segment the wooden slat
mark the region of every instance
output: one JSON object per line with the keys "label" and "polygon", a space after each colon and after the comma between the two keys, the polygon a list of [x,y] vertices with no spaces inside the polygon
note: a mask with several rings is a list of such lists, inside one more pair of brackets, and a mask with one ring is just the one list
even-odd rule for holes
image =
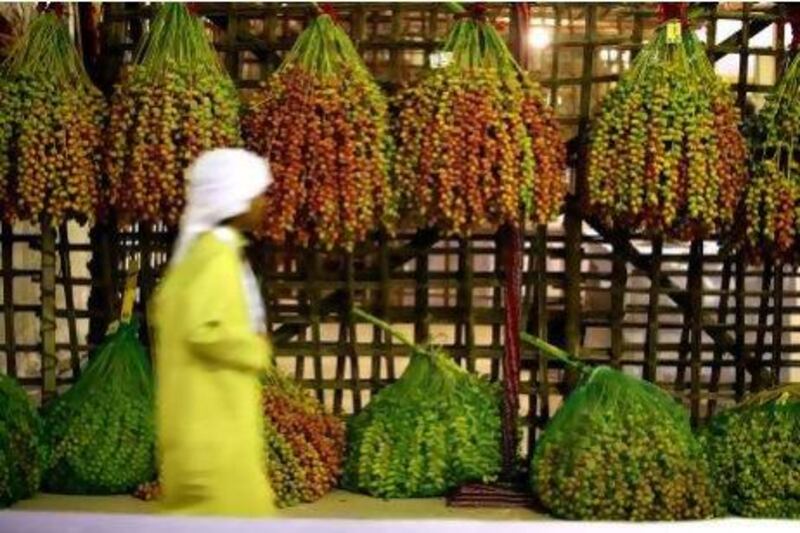
{"label": "wooden slat", "polygon": [[40,327],[42,367],[42,395],[43,401],[47,401],[57,393],[57,371],[56,326],[55,274],[56,264],[56,240],[55,229],[45,217],[41,225],[41,265],[42,275],[40,289],[41,300]]}
{"label": "wooden slat", "polygon": [[[533,329],[539,338],[548,341],[547,278],[547,226],[540,226],[535,241],[536,256],[535,271],[537,276],[535,286],[535,320]],[[539,411],[537,415],[536,403],[532,404],[531,415],[534,419],[530,425],[531,439],[528,449],[532,452],[537,425],[536,421],[549,419],[550,413],[550,390],[547,358],[538,352],[537,357],[537,365],[533,370],[533,374],[537,376],[536,381],[538,382],[534,397],[538,397]]]}
{"label": "wooden slat", "polygon": [[745,347],[746,339],[744,306],[745,302],[744,289],[746,264],[745,259],[741,253],[736,259],[736,293],[735,302],[736,313],[735,317],[736,337],[735,342],[734,355],[736,362],[736,376],[735,380],[736,400],[739,401],[745,396]]}
{"label": "wooden slat", "polygon": [[623,330],[622,324],[625,314],[625,289],[628,281],[627,270],[627,265],[623,255],[618,253],[614,255],[612,265],[611,284],[611,344],[612,366],[619,369],[619,362],[622,356]]}
{"label": "wooden slat", "polygon": [[2,223],[2,246],[3,304],[6,363],[6,374],[15,378],[17,374],[16,341],[16,336],[14,320],[14,283],[12,271],[13,269],[13,230],[10,224]]}
{"label": "wooden slat", "polygon": [[[355,303],[355,268],[352,253],[347,253],[345,259],[345,275],[347,283],[347,304],[344,310],[345,314],[343,321],[347,327],[347,349],[350,362],[351,382],[354,390],[360,382],[360,364],[357,349],[358,340],[357,338],[355,322],[352,315],[352,310]],[[360,412],[362,405],[360,393],[353,392],[353,411]]]}
{"label": "wooden slat", "polygon": [[[501,319],[491,325],[492,329],[491,338],[491,342],[492,346],[502,346],[502,330],[501,326],[502,320],[502,316]],[[493,308],[498,310],[502,308],[502,292],[499,283],[492,287],[492,302]],[[490,365],[490,378],[496,382],[500,379],[500,358],[492,358]],[[495,246],[493,259],[494,268],[498,269],[502,263],[502,259],[499,246]]]}
{"label": "wooden slat", "polygon": [[584,151],[578,159],[574,194],[568,198],[565,220],[565,244],[566,261],[565,272],[566,294],[566,320],[565,331],[567,352],[577,353],[582,341],[580,324],[581,302],[580,290],[582,275],[581,271],[582,251],[581,237],[582,231],[581,200],[584,196],[586,176],[586,155],[585,150],[588,133],[592,85],[591,80],[594,70],[594,49],[593,44],[596,40],[597,6],[588,4],[585,9],[586,13],[585,18],[587,41],[584,46],[583,61],[583,79],[580,96],[580,113],[582,118],[579,135],[585,140],[582,144]]}
{"label": "wooden slat", "polygon": [[414,303],[416,315],[414,333],[414,339],[417,344],[427,343],[430,339],[429,323],[430,325],[429,307],[429,258],[425,249],[419,249],[416,255],[415,284]]}
{"label": "wooden slat", "polygon": [[473,302],[473,273],[474,259],[470,250],[468,243],[465,239],[459,239],[459,270],[461,273],[461,280],[458,298],[458,308],[462,309],[464,314],[465,320],[460,324],[461,334],[461,340],[466,348],[467,358],[467,369],[473,373],[476,368],[476,363],[474,355],[475,339],[475,330],[476,320],[474,315]]}
{"label": "wooden slat", "polygon": [[[92,251],[92,255],[88,265],[89,272],[92,277],[91,283],[92,289],[89,295],[88,304],[89,309],[100,311],[90,319],[89,325],[88,338],[91,343],[97,343],[101,342],[113,317],[117,314],[119,307],[117,303],[117,291],[115,280],[117,265],[115,249],[112,243],[113,224],[96,224],[90,231],[89,235]],[[69,248],[74,251],[74,244]]]}
{"label": "wooden slat", "polygon": [[[236,45],[239,33],[239,24],[237,12],[234,3],[229,3],[227,8],[226,19],[227,26],[226,29],[226,38],[228,45],[232,47]],[[227,51],[225,58],[225,64],[229,74],[234,79],[240,79],[240,68],[239,51],[235,49]]]}
{"label": "wooden slat", "polygon": [[760,304],[758,314],[758,328],[756,332],[756,336],[755,361],[757,370],[754,374],[751,384],[751,391],[756,392],[765,385],[762,373],[763,367],[763,360],[766,350],[766,334],[768,330],[767,324],[769,317],[769,301],[772,295],[770,291],[773,279],[774,263],[767,261],[764,266],[762,274],[762,290],[764,293],[760,299]]}
{"label": "wooden slat", "polygon": [[787,55],[782,45],[783,45],[785,38],[785,24],[776,23],[775,26],[775,40],[779,45],[776,51],[775,61],[776,75],[775,83],[777,84],[782,78],[785,73],[786,66],[788,66],[787,61]]}
{"label": "wooden slat", "polygon": [[[390,271],[389,248],[388,240],[384,233],[380,246],[379,266],[381,278],[381,298],[379,311],[383,314],[380,316],[387,316],[390,300]],[[394,359],[388,356],[386,362],[387,368],[387,372],[389,379],[395,379],[395,372]],[[386,346],[391,344],[391,337],[385,332],[381,332],[384,340],[383,344]]]}
{"label": "wooden slat", "polygon": [[80,362],[80,354],[78,348],[78,340],[76,312],[74,298],[74,289],[72,281],[70,249],[70,244],[67,225],[63,224],[59,230],[59,255],[61,270],[63,278],[63,290],[64,290],[70,348],[70,357],[72,372],[74,376],[78,377],[81,371]]}
{"label": "wooden slat", "polygon": [[[743,16],[742,28],[738,35],[738,41],[739,65],[739,72],[738,74],[739,84],[737,92],[737,104],[740,109],[744,109],[747,101],[747,88],[744,86],[748,83],[749,53],[747,44],[749,43],[751,28],[752,23],[749,19],[750,11],[750,4],[746,2],[742,4]],[[764,23],[765,27],[770,24]]]}
{"label": "wooden slat", "polygon": [[154,242],[157,237],[151,224],[145,223],[141,224],[139,241],[140,263],[140,311],[144,319],[143,327],[141,329],[142,340],[147,346],[149,343],[149,330],[148,309],[146,303],[149,302],[157,279],[157,274],[155,270],[156,252]]}
{"label": "wooden slat", "polygon": [[689,289],[692,296],[691,305],[691,391],[690,402],[692,421],[697,424],[700,419],[701,398],[700,394],[702,346],[703,324],[703,311],[702,307],[703,293],[702,275],[703,249],[704,244],[702,240],[696,238],[691,245],[691,254],[688,283]]}
{"label": "wooden slat", "polygon": [[[305,254],[306,259],[308,266],[309,277],[308,282],[308,292],[310,300],[311,336],[313,345],[314,345],[312,362],[315,382],[320,384],[323,379],[323,371],[322,352],[320,347],[321,339],[320,293],[319,279],[321,275],[321,258],[319,253],[310,252]],[[320,402],[324,401],[321,389],[316,390],[317,398]],[[304,379],[302,364],[299,369],[300,377]]]}
{"label": "wooden slat", "polygon": [[777,262],[775,266],[774,289],[774,294],[773,298],[774,302],[772,333],[772,381],[769,385],[778,385],[781,381],[782,359],[783,329],[784,316],[783,311],[784,293],[783,295],[784,277],[783,273],[784,267],[783,262]]}
{"label": "wooden slat", "polygon": [[652,382],[656,380],[658,364],[659,322],[659,309],[661,284],[659,281],[661,277],[661,256],[663,249],[663,240],[660,238],[653,238],[652,243],[649,297],[649,302],[647,314],[647,320],[646,343],[644,355],[646,362],[643,378]]}
{"label": "wooden slat", "polygon": [[[373,292],[374,298],[373,304],[375,308],[379,310],[379,315],[385,318],[388,305],[388,268],[386,273],[387,277],[383,279],[383,266],[388,266],[388,253],[386,247],[386,236],[384,232],[380,232],[378,236],[378,261],[381,266],[382,278],[378,289]],[[373,326],[372,331],[374,352],[371,358],[371,369],[370,373],[371,379],[373,385],[370,391],[371,399],[378,391],[380,386],[382,365],[384,347],[385,343],[384,338],[384,333],[380,327]]]}
{"label": "wooden slat", "polygon": [[[271,309],[273,298],[270,284],[260,272],[255,272],[258,279],[260,292],[266,308],[265,324],[267,333],[272,332],[274,325],[274,318]],[[266,264],[275,269],[276,259],[274,256],[269,256],[262,250],[252,250],[253,247],[249,247],[255,260],[251,260],[251,268],[253,264]]]}
{"label": "wooden slat", "polygon": [[[721,324],[727,324],[727,319],[729,304],[730,287],[733,267],[733,259],[730,259],[724,263],[722,272],[721,287],[723,293],[720,297],[719,310],[717,317],[717,322]],[[714,350],[714,364],[712,371],[709,388],[709,392],[716,392],[719,386],[719,382],[721,378],[721,366],[724,353],[718,348]],[[710,417],[714,412],[717,403],[711,398],[707,405],[707,416]]]}
{"label": "wooden slat", "polygon": [[[686,378],[693,338],[692,337],[693,314],[695,310],[692,306],[692,293],[689,291],[690,299],[690,306],[684,310],[684,316],[683,318],[684,324],[680,331],[681,332],[677,350],[678,354],[677,368],[675,382],[675,390],[682,393],[686,388]],[[663,344],[658,347],[663,350]]]}

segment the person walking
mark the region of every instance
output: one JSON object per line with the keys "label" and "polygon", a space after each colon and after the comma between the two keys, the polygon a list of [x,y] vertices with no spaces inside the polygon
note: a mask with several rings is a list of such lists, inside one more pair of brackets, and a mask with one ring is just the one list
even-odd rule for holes
{"label": "person walking", "polygon": [[264,306],[251,268],[244,255],[245,233],[255,230],[264,218],[263,194],[272,180],[267,161],[243,149],[217,149],[201,154],[186,172],[187,198],[174,253],[151,304],[156,364],[158,451],[164,511],[169,513],[252,517],[267,516],[274,512],[274,496],[267,479],[260,377],[266,371],[271,354],[267,338]]}

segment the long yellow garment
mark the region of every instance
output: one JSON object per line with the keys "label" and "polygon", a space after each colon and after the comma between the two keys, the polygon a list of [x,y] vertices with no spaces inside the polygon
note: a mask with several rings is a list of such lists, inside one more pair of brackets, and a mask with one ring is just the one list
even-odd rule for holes
{"label": "long yellow garment", "polygon": [[180,263],[168,270],[154,299],[151,318],[154,325],[157,378],[158,439],[164,511],[172,513],[253,517],[271,515],[274,510],[273,495],[267,480],[259,376],[267,367],[270,351],[266,339],[254,332],[249,316],[242,278],[242,237],[233,232],[235,242],[226,242],[210,231],[198,238]]}

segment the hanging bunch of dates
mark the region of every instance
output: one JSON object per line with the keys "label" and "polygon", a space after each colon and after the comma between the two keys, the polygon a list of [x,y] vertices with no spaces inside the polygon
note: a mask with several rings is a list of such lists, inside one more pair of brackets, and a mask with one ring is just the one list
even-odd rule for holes
{"label": "hanging bunch of dates", "polygon": [[420,82],[401,91],[395,101],[397,117],[395,135],[397,142],[396,180],[404,213],[420,226],[435,225],[451,234],[466,235],[477,229],[492,229],[506,223],[520,225],[525,219],[545,224],[560,212],[565,192],[566,151],[552,110],[547,106],[541,88],[516,63],[495,28],[482,15],[474,14],[456,21],[441,52],[445,65],[431,70]]}
{"label": "hanging bunch of dates", "polygon": [[3,220],[10,222],[21,220],[35,221],[43,216],[54,225],[72,218],[84,221],[98,214],[103,204],[99,180],[101,151],[106,107],[104,99],[87,75],[64,20],[54,12],[37,15],[24,34],[17,40],[3,66],[0,81],[0,205]]}
{"label": "hanging bunch of dates", "polygon": [[779,82],[768,96],[764,107],[749,125],[748,132],[753,156],[750,167],[750,178],[747,184],[740,222],[733,234],[733,244],[744,252],[751,262],[760,262],[764,260],[795,262],[799,259],[797,237],[800,226],[800,166],[795,146],[800,140],[800,56],[796,56]]}
{"label": "hanging bunch of dates", "polygon": [[747,152],[745,141],[739,130],[740,118],[735,103],[726,86],[715,74],[702,44],[691,30],[667,35],[668,22],[643,49],[615,88],[605,98],[592,130],[588,174],[588,199],[590,207],[610,226],[642,231],[651,236],[684,239],[700,238],[731,227],[746,178]]}
{"label": "hanging bunch of dates", "polygon": [[388,103],[346,34],[330,14],[319,14],[299,37],[279,69],[255,95],[243,118],[243,134],[248,147],[269,159],[275,181],[267,193],[269,217],[261,230],[273,242],[281,243],[289,241],[305,246],[309,245],[328,250],[339,249],[350,250],[378,227],[391,228],[395,220],[396,204],[390,181],[390,171],[393,149],[389,128]]}
{"label": "hanging bunch of dates", "polygon": [[184,4],[171,3],[160,6],[147,37],[139,46],[134,64],[124,71],[112,97],[109,136],[104,167],[110,182],[110,200],[124,222],[164,223],[172,227],[179,222],[184,202],[184,170],[203,150],[240,145],[237,91],[231,79],[223,69],[215,52],[205,33],[201,19],[189,12]]}

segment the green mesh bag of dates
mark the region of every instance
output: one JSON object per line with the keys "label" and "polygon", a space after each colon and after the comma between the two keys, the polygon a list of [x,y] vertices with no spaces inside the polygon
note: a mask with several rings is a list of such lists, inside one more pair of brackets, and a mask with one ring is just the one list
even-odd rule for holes
{"label": "green mesh bag of dates", "polygon": [[[719,515],[719,500],[702,447],[693,434],[688,413],[670,394],[652,384],[606,366],[590,367],[554,347],[533,338],[541,351],[573,366],[581,376],[578,386],[566,399],[545,428],[534,450],[531,466],[531,484],[536,497],[555,516],[568,519],[587,520],[625,520],[642,521],[704,519]],[[531,342],[532,337],[523,335],[524,340]]]}
{"label": "green mesh bag of dates", "polygon": [[0,508],[6,507],[20,500],[33,496],[38,490],[46,458],[46,450],[42,438],[42,423],[27,394],[14,379],[0,374]]}
{"label": "green mesh bag of dates", "polygon": [[412,349],[409,365],[397,381],[380,391],[363,410],[348,421],[347,450],[343,479],[344,488],[382,498],[440,497],[450,490],[466,482],[495,479],[501,468],[501,406],[499,388],[484,378],[461,369],[443,350],[416,346],[386,324],[358,310],[357,315],[389,331]]}
{"label": "green mesh bag of dates", "polygon": [[78,382],[64,394],[46,405],[43,412],[50,457],[43,484],[47,491],[72,494],[128,494],[141,483],[152,480],[155,476],[155,438],[154,385],[149,362],[144,349],[138,338],[138,323],[121,323],[115,332],[110,334],[96,352]]}
{"label": "green mesh bag of dates", "polygon": [[742,516],[764,518],[800,518],[800,383],[778,387],[755,394],[742,403],[715,416],[699,431],[700,439],[705,445],[713,473],[722,492],[729,511]]}

